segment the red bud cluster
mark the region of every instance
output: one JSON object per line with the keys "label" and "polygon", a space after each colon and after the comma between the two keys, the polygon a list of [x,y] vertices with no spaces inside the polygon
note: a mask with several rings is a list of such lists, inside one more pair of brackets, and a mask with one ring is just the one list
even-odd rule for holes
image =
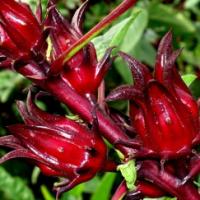
{"label": "red bud cluster", "polygon": [[[11,135],[0,138],[0,145],[14,149],[0,159],[1,163],[13,158],[20,157],[29,159],[47,175],[65,177],[64,181],[56,186],[57,196],[62,192],[70,189],[74,186],[91,178],[99,171],[115,169],[116,164],[107,160],[107,149],[102,137],[106,138],[110,143],[124,154],[126,161],[135,158],[138,175],[135,190],[126,195],[126,199],[137,200],[146,196],[157,197],[164,195],[174,195],[180,200],[199,200],[200,196],[197,189],[191,180],[195,176],[200,172],[200,158],[192,151],[196,144],[200,144],[199,131],[199,109],[197,103],[179,75],[175,65],[175,61],[181,51],[172,50],[172,35],[169,31],[161,41],[157,55],[154,76],[147,67],[130,56],[122,52],[118,53],[128,64],[133,76],[134,84],[121,86],[110,93],[107,99],[108,101],[119,100],[130,100],[129,117],[112,110],[105,106],[98,106],[96,99],[97,90],[113,60],[111,54],[112,48],[107,50],[102,60],[98,61],[94,45],[89,41],[115,19],[134,4],[135,0],[125,0],[106,17],[87,33],[83,34],[81,27],[83,15],[87,6],[87,0],[76,12],[70,24],[58,11],[54,0],[49,0],[46,18],[42,20],[42,14],[41,5],[37,9],[36,15],[33,14],[28,5],[16,0],[5,0],[0,3],[0,67],[13,69],[33,81],[35,85],[48,92],[70,108],[73,112],[77,113],[85,123],[81,124],[61,116],[46,113],[38,108],[34,103],[30,93],[26,104],[20,101],[17,103],[19,111],[25,123],[8,126]],[[122,184],[115,197],[127,190],[126,185]],[[95,131],[89,128],[89,124],[96,127]],[[101,102],[105,100],[104,95],[100,94]],[[92,103],[87,97],[94,97]]]}
{"label": "red bud cluster", "polygon": [[157,55],[154,77],[151,74],[147,67],[130,56],[121,52],[120,55],[128,64],[133,75],[134,81],[134,86],[122,86],[111,92],[107,99],[109,100],[124,99],[130,99],[130,115],[132,122],[132,124],[137,134],[139,134],[145,148],[149,149],[163,158],[175,157],[191,151],[192,146],[199,138],[199,118],[198,107],[189,90],[182,80],[175,67],[175,61],[180,52],[181,51],[172,51],[172,35],[169,31],[163,38],[160,44]]}
{"label": "red bud cluster", "polygon": [[0,159],[1,163],[13,158],[19,157],[31,159],[41,170],[45,174],[50,176],[66,177],[65,184],[61,184],[61,186],[56,188],[59,194],[64,191],[71,189],[74,186],[93,177],[98,172],[104,168],[106,164],[106,146],[100,136],[95,132],[90,131],[87,127],[67,118],[57,115],[49,114],[41,110],[32,102],[31,95],[29,94],[26,105],[20,101],[17,104],[21,115],[25,122],[25,124],[18,124],[9,126],[8,128],[12,135],[1,137],[0,144],[15,149]]}
{"label": "red bud cluster", "polygon": [[[142,142],[140,150],[134,155],[139,158],[152,158],[152,160],[147,160],[143,162],[138,161],[138,184],[135,190],[129,193],[126,198],[128,200],[140,199],[146,196],[153,197],[165,196],[171,194],[181,200],[192,199],[196,200],[200,199],[199,194],[195,186],[191,183],[190,179],[196,175],[200,169],[200,162],[196,155],[192,155],[192,150],[196,144],[199,144],[199,109],[196,101],[178,73],[175,63],[176,59],[180,53],[181,50],[173,51],[172,46],[172,33],[168,32],[163,38],[160,43],[157,54],[154,75],[152,75],[149,69],[144,65],[132,57],[122,52],[118,53],[128,64],[133,76],[134,85],[128,85],[121,86],[112,91],[107,98],[108,101],[119,100],[130,100],[130,116],[132,125],[134,130],[133,137],[137,134],[137,138]],[[128,142],[123,145],[133,146],[131,141]],[[154,159],[161,159],[159,163]]]}
{"label": "red bud cluster", "polygon": [[[95,49],[91,43],[77,53],[67,62],[65,62],[65,56],[62,60],[60,57],[79,40],[82,36],[81,26],[83,15],[87,5],[87,2],[82,5],[77,11],[74,16],[71,24],[63,18],[56,8],[53,0],[49,1],[49,10],[46,18],[42,23],[36,18],[28,6],[29,5],[11,0],[5,0],[0,6],[0,16],[1,20],[0,29],[0,39],[1,43],[0,48],[2,54],[8,59],[0,65],[5,68],[9,60],[9,67],[14,67],[17,71],[19,67],[25,67],[27,63],[32,65],[32,72],[36,71],[35,75],[31,73],[32,78],[37,79],[45,78],[37,74],[38,70],[38,65],[43,65],[41,71],[45,72],[47,77],[60,75],[70,86],[81,94],[94,93],[97,89],[103,79],[104,76],[112,62],[111,56],[111,49],[108,50],[102,60],[98,62]],[[52,51],[50,60],[49,60],[44,63],[45,53],[47,49],[46,40],[49,33],[52,45]],[[24,75],[31,77],[25,71]]]}
{"label": "red bud cluster", "polygon": [[[82,49],[68,61],[64,63],[64,57],[60,64],[52,65],[49,74],[54,75],[57,73],[61,73],[62,78],[73,88],[81,94],[94,93],[100,84],[104,76],[112,62],[112,60],[110,57],[111,49],[108,50],[105,55],[99,63],[97,60],[96,51],[92,43],[89,43],[86,47]],[[66,51],[76,42],[82,37],[82,33],[81,26],[83,15],[87,5],[87,2],[78,9],[73,18],[71,24],[62,17],[54,7],[50,7],[49,14],[49,26],[53,27],[50,33],[50,37],[52,42],[52,63],[58,58]]]}
{"label": "red bud cluster", "polygon": [[[129,0],[124,2],[106,18],[89,32],[87,37],[82,34],[80,26],[87,3],[83,4],[77,11],[74,16],[71,24],[62,17],[55,7],[55,2],[50,0],[48,4],[48,11],[46,17],[43,21],[41,15],[42,11],[39,5],[35,16],[28,5],[20,1],[10,0],[4,0],[0,6],[0,67],[13,69],[33,81],[39,86],[54,95],[62,102],[69,101],[68,105],[72,104],[72,110],[76,111],[78,109],[82,110],[80,116],[88,122],[92,123],[94,116],[95,107],[83,96],[86,94],[95,94],[108,69],[112,62],[111,53],[112,49],[108,49],[101,61],[98,61],[93,44],[84,42],[101,30],[110,23],[118,16],[127,10],[135,1]],[[64,177],[65,181],[55,186],[57,197],[61,193],[70,189],[80,183],[88,180],[95,176],[98,171],[105,170],[109,171],[116,168],[116,163],[107,160],[107,148],[102,138],[99,134],[97,128],[95,132],[87,127],[87,123],[83,125],[61,116],[53,115],[47,113],[37,108],[32,101],[30,93],[26,104],[20,101],[17,103],[20,114],[24,120],[25,124],[18,124],[7,127],[12,135],[0,137],[0,145],[14,149],[1,158],[0,161],[2,163],[13,158],[22,157],[30,160],[42,170],[46,175]],[[128,138],[112,121],[97,110],[95,115],[101,118],[99,127],[111,140],[115,141],[118,136],[114,132],[121,134],[122,138]],[[67,51],[77,45],[81,39],[86,47],[78,49],[76,54],[67,61],[65,57]],[[52,44],[51,55],[47,55],[47,38],[48,36]]]}

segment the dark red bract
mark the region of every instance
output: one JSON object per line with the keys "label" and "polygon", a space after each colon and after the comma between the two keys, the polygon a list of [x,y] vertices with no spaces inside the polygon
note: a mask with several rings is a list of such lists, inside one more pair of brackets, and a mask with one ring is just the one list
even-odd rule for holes
{"label": "dark red bract", "polygon": [[1,23],[0,32],[3,33],[0,37],[2,42],[1,44],[2,48],[9,52],[13,51],[14,52],[9,54],[12,58],[16,59],[20,56],[27,56],[27,55],[37,42],[40,38],[42,33],[42,28],[41,26],[27,4],[20,3],[13,0],[6,0],[1,2],[0,7],[0,13]]}
{"label": "dark red bract", "polygon": [[30,94],[27,101],[27,106],[22,102],[18,102],[18,108],[26,124],[20,124],[9,126],[8,129],[14,136],[9,136],[1,137],[0,141],[0,145],[6,146],[15,149],[0,159],[1,163],[12,158],[23,157],[30,159],[39,167],[44,174],[51,176],[58,176],[66,178],[65,182],[56,188],[58,195],[62,192],[70,189],[76,185],[93,177],[98,172],[105,167],[106,161],[106,146],[100,136],[81,125],[73,121],[61,116],[48,114],[36,107],[33,103]]}
{"label": "dark red bract", "polygon": [[[154,76],[147,67],[123,52],[118,53],[128,64],[134,79],[134,85],[122,86],[113,91],[106,100],[126,99],[130,100],[130,111],[128,116],[115,111],[105,104],[105,88],[99,86],[113,60],[111,54],[112,48],[107,50],[104,57],[99,61],[94,46],[90,43],[91,39],[134,4],[136,0],[125,0],[107,16],[86,34],[82,33],[81,25],[84,12],[87,5],[87,1],[78,9],[70,23],[56,10],[55,0],[49,0],[46,18],[42,22],[42,14],[41,5],[37,9],[35,16],[27,5],[15,0],[4,0],[0,6],[0,67],[13,69],[31,80],[40,90],[44,90],[64,104],[84,121],[82,124],[61,116],[46,113],[38,108],[34,103],[30,93],[26,104],[20,101],[17,103],[20,113],[24,120],[25,124],[18,124],[7,127],[12,134],[0,138],[0,145],[14,149],[0,159],[0,164],[12,158],[24,157],[40,168],[43,173],[50,176],[65,177],[64,181],[54,186],[58,197],[60,193],[68,190],[80,183],[86,181],[95,176],[97,172],[105,170],[107,171],[116,170],[116,163],[111,161],[107,160],[107,149],[102,137],[124,154],[124,162],[135,159],[137,177],[135,190],[128,193],[126,199],[138,200],[146,196],[153,197],[159,197],[165,195],[175,196],[180,200],[200,200],[200,195],[192,179],[200,172],[200,161],[198,153],[194,151],[196,144],[200,144],[199,131],[199,110],[195,100],[179,75],[175,65],[175,61],[180,52],[172,49],[172,32],[167,33],[161,41],[157,55]],[[128,192],[124,181],[114,197],[121,198],[120,194]],[[49,41],[47,46],[47,36]]]}
{"label": "dark red bract", "polygon": [[121,52],[120,55],[128,64],[132,72],[134,80],[134,86],[123,86],[118,88],[109,95],[108,100],[125,99],[130,99],[130,115],[132,122],[132,124],[143,143],[144,147],[152,151],[163,158],[174,157],[190,152],[193,145],[199,138],[199,118],[198,107],[189,90],[182,80],[175,67],[175,62],[176,58],[179,54],[179,51],[173,52],[171,44],[172,40],[172,35],[169,31],[161,41],[157,55],[154,78],[151,74],[147,67],[140,63],[130,56]]}
{"label": "dark red bract", "polygon": [[[92,43],[89,43],[86,47],[82,49],[68,61],[66,63],[63,59],[60,64],[52,65],[49,73],[52,75],[56,75],[57,73],[61,73],[63,79],[74,89],[82,95],[87,94],[91,94],[95,92],[103,79],[104,76],[112,62],[112,60],[110,57],[111,49],[108,50],[105,55],[99,63],[97,60],[96,51]],[[71,24],[62,17],[59,13],[54,6],[49,8],[49,14],[48,25],[54,28],[50,32],[50,36],[52,43],[52,62],[56,61],[56,60],[76,42],[82,37],[82,33],[81,26],[83,15],[87,5],[87,2],[78,9],[73,18]]]}
{"label": "dark red bract", "polygon": [[[134,0],[125,0],[95,26],[87,33],[83,35],[80,27],[82,19],[87,3],[87,1],[78,9],[74,16],[71,25],[62,17],[56,9],[56,4],[54,0],[49,0],[46,18],[42,21],[42,14],[41,5],[37,9],[35,18],[27,5],[19,1],[9,0],[4,2],[6,9],[13,11],[16,20],[9,26],[4,18],[4,11],[0,16],[0,20],[5,22],[6,26],[3,24],[1,31],[3,35],[1,39],[3,41],[0,50],[0,67],[13,69],[32,81],[38,86],[50,93],[63,103],[70,107],[74,112],[78,112],[81,118],[92,124],[95,110],[98,119],[99,128],[105,137],[114,142],[119,138],[128,139],[127,135],[99,110],[94,108],[96,97],[92,98],[93,103],[84,97],[90,97],[96,95],[99,85],[102,81],[113,59],[110,56],[112,48],[107,50],[104,57],[99,61],[97,61],[95,47],[88,42],[106,27],[114,20],[137,2]],[[42,24],[41,29],[42,34],[36,44],[31,47],[33,41],[25,41],[32,28],[37,29],[38,25]],[[132,154],[132,150],[120,145],[122,151],[128,155]],[[26,52],[25,58],[23,52],[27,48],[21,48],[20,43],[24,43],[31,48]],[[11,50],[9,46],[17,46],[16,53],[7,51],[3,51],[3,48]],[[9,34],[9,30],[14,30],[17,26],[19,30],[16,35]],[[46,40],[48,36],[51,41],[49,44],[48,54],[46,54],[46,49],[47,45]],[[25,9],[24,14],[17,13],[15,9]],[[25,28],[18,22],[24,20]],[[20,56],[15,57],[19,52]],[[35,21],[37,17],[39,22]],[[23,28],[26,29],[20,32]],[[9,45],[5,42],[8,41]],[[37,37],[39,34],[35,34]]]}

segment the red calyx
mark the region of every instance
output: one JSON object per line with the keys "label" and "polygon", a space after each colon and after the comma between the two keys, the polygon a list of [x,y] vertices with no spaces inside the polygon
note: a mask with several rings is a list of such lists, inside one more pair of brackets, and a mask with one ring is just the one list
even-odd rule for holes
{"label": "red calyx", "polygon": [[[46,19],[42,28],[46,28],[42,33],[41,37],[35,46],[31,50],[31,57],[19,57],[15,59],[9,58],[9,55],[4,55],[0,48],[0,67],[10,67],[19,73],[33,81],[37,85],[49,92],[76,112],[85,120],[91,124],[93,121],[93,107],[87,99],[83,95],[83,94],[95,92],[99,84],[102,80],[112,61],[112,57],[110,60],[111,49],[108,49],[101,61],[89,67],[95,67],[94,69],[90,68],[91,74],[88,71],[88,67],[85,63],[89,64],[91,60],[87,60],[84,53],[83,63],[83,70],[80,68],[73,65],[74,68],[81,71],[77,82],[77,74],[73,70],[69,76],[65,79],[66,71],[62,69],[64,63],[67,65],[68,59],[75,57],[75,53],[79,51],[85,53],[86,49],[93,49],[89,43],[89,41],[106,27],[114,20],[135,4],[136,0],[125,0],[101,21],[86,34],[82,36],[80,25],[86,3],[76,12],[73,18],[71,26],[76,33],[73,37],[78,34],[78,40],[59,56],[51,59],[45,57],[42,51],[43,44],[44,44],[49,32],[54,30],[53,27],[48,26],[51,21],[51,17]],[[128,138],[128,136],[116,126],[108,117],[101,113],[101,111],[97,110],[97,115],[100,129],[104,136],[114,143],[120,138]],[[118,145],[121,151],[128,155],[132,154],[134,150]],[[55,0],[49,0],[49,13],[55,9]],[[39,5],[36,16],[41,22],[41,7]],[[93,50],[88,50],[88,55],[93,59],[95,53]],[[16,3],[27,10],[27,6],[21,6],[27,4],[22,4],[16,1]],[[24,42],[23,37],[18,42]],[[9,38],[13,40],[9,34]],[[14,30],[14,27],[9,28]],[[81,49],[85,46],[84,50]],[[65,23],[65,21],[59,24]],[[61,21],[63,20],[61,16]]]}
{"label": "red calyx", "polygon": [[136,189],[133,191],[129,192],[126,196],[125,200],[137,200],[142,199],[146,197],[153,198],[157,198],[161,197],[166,196],[167,193],[165,192],[160,188],[147,181],[141,180],[143,181],[139,180],[141,181],[137,181],[136,185]]}
{"label": "red calyx", "polygon": [[[28,71],[32,64],[31,75],[31,79],[44,79],[44,76],[34,75],[34,68],[37,62],[36,72],[38,68],[43,67],[42,71],[51,78],[51,76],[61,75],[61,77],[65,82],[82,95],[95,93],[112,62],[113,58],[111,58],[111,49],[108,49],[103,58],[99,61],[97,61],[96,52],[94,46],[89,41],[106,27],[114,20],[135,4],[136,0],[125,0],[107,16],[86,34],[82,35],[81,25],[84,12],[87,6],[87,1],[77,10],[70,24],[59,14],[55,7],[55,0],[49,0],[48,6],[49,6],[48,16],[44,22],[44,26],[40,26],[41,20],[41,6],[39,6],[36,12],[36,16],[34,16],[27,4],[26,4],[12,0],[5,0],[0,6],[0,14],[1,24],[9,39],[9,46],[7,44],[4,36],[4,47],[2,47],[8,51],[2,51],[0,48],[2,54],[8,58],[6,62],[1,62],[0,67],[12,67],[24,75],[29,77]],[[51,59],[45,57],[44,53],[46,48],[45,42],[49,32],[53,47]],[[14,60],[19,60],[20,71],[16,66]],[[11,49],[16,53],[9,55]],[[30,65],[29,66],[27,71],[26,64]],[[24,63],[20,63],[22,59]],[[23,69],[20,67],[26,67]]]}
{"label": "red calyx", "polygon": [[19,52],[16,46],[10,38],[6,32],[1,24],[0,25],[0,45],[1,43],[0,47],[1,51],[3,54],[8,56],[9,57],[13,58],[17,58],[19,55],[20,57]]}
{"label": "red calyx", "polygon": [[106,164],[106,146],[100,136],[81,125],[73,121],[61,116],[49,114],[39,109],[34,105],[30,93],[26,105],[22,102],[18,102],[18,108],[26,124],[18,124],[7,127],[14,136],[9,136],[1,137],[0,141],[0,145],[9,147],[15,149],[0,159],[1,163],[12,158],[23,157],[31,159],[41,170],[44,174],[51,176],[59,176],[67,178],[66,183],[56,188],[58,194],[70,189],[76,185],[93,177],[98,172],[104,168],[104,164]]}
{"label": "red calyx", "polygon": [[169,31],[162,39],[158,50],[155,71],[155,76],[153,77],[146,66],[145,66],[127,54],[121,52],[120,54],[127,63],[132,72],[134,80],[134,86],[122,86],[113,91],[107,98],[107,100],[130,99],[130,114],[133,126],[140,137],[144,144],[144,147],[153,151],[159,156],[163,158],[174,157],[190,152],[190,151],[198,136],[199,131],[198,112],[198,107],[189,90],[182,80],[175,67],[175,62],[176,58],[179,54],[179,51],[173,52],[171,43],[172,41],[172,35]]}
{"label": "red calyx", "polygon": [[[17,56],[23,56],[27,55],[30,51],[30,49],[34,46],[41,36],[42,32],[42,28],[36,18],[31,11],[28,5],[20,2],[17,2],[13,0],[6,0],[1,2],[0,7],[0,11],[1,25],[5,31],[6,33],[10,38],[8,43],[5,42],[8,41],[8,38],[4,38],[3,45],[2,43],[2,48],[4,48],[9,52],[13,50],[15,53],[10,55],[16,60]],[[16,47],[18,51],[17,53],[16,51]]]}
{"label": "red calyx", "polygon": [[[64,64],[57,65],[54,69],[53,65],[50,70],[49,74],[56,75],[57,71],[62,68],[60,72],[63,79],[73,88],[81,94],[94,93],[97,89],[101,82],[104,76],[112,62],[111,57],[110,59],[111,49],[107,51],[103,59],[99,63],[97,60],[96,51],[92,43],[89,43],[86,47],[82,49],[68,61]],[[82,22],[82,17],[86,8],[86,3],[79,8],[75,14],[71,24],[62,17],[58,12],[55,7],[51,7],[49,11],[49,26],[55,27],[51,30],[50,35],[52,42],[53,47],[52,56],[52,61],[56,61],[61,55],[80,39],[82,35],[82,31],[80,27]]]}

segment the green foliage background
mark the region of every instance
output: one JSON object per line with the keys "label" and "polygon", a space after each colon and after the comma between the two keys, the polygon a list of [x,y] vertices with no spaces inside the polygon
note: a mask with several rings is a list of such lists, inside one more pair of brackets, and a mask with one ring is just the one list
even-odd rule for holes
{"label": "green foliage background", "polygon": [[[177,61],[177,66],[183,76],[184,81],[188,84],[196,98],[200,97],[200,81],[196,78],[199,74],[200,62],[200,0],[170,0],[166,1],[152,0],[139,0],[136,6],[118,19],[101,35],[93,39],[98,54],[98,58],[101,58],[108,47],[116,46],[116,50],[122,50],[132,55],[153,69],[157,46],[160,39],[168,30],[172,29],[174,36],[174,48],[184,48],[181,55]],[[29,163],[23,160],[14,160],[6,163],[0,166],[0,200],[54,200],[55,194],[52,193],[51,189],[56,179],[44,177],[37,168],[35,168]],[[20,122],[21,120],[15,106],[15,99],[25,99],[27,92],[22,90],[29,86],[30,82],[25,79],[21,76],[9,71],[0,71],[0,135],[8,134],[5,128],[7,125]],[[79,185],[69,192],[63,194],[61,200],[109,200],[114,190],[122,179],[120,174],[107,173],[105,174],[100,174],[90,181]],[[120,2],[119,0],[95,1],[90,0],[92,4],[86,14],[84,26],[85,32],[95,25],[105,15]],[[117,59],[106,77],[107,92],[121,84],[132,82],[129,70],[121,60]],[[70,18],[73,12],[81,2],[78,0],[60,0],[58,3],[58,8],[66,17]],[[114,103],[110,105],[124,111],[127,107],[126,103]],[[37,0],[22,0],[30,4],[33,10],[35,9]],[[67,111],[60,103],[56,108],[63,113]],[[49,104],[41,103],[44,108],[49,109]],[[8,149],[1,149],[0,154],[3,155]],[[43,9],[46,5],[46,0],[42,0]],[[162,197],[162,200],[168,200],[173,198]],[[200,185],[200,181],[197,180],[197,185]]]}

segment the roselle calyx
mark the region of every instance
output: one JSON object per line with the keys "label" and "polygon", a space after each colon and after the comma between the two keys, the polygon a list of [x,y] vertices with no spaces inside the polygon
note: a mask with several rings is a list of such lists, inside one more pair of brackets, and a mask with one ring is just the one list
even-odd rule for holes
{"label": "roselle calyx", "polygon": [[[100,62],[97,61],[96,51],[92,43],[90,43],[78,52],[67,62],[61,66],[57,65],[56,68],[51,67],[49,73],[51,75],[56,75],[56,70],[62,68],[60,74],[65,81],[74,89],[82,95],[86,94],[90,94],[95,92],[99,86],[105,74],[110,66],[112,62],[112,58],[110,57],[112,49],[108,49],[104,56]],[[74,43],[80,39],[82,35],[82,31],[80,27],[81,25],[83,14],[85,10],[87,2],[79,8],[75,14],[71,24],[62,17],[55,7],[49,8],[49,26],[54,27],[50,32],[50,36],[52,43],[52,64],[58,58],[62,55],[62,53],[69,49]]]}
{"label": "roselle calyx", "polygon": [[9,57],[18,58],[16,57],[20,56],[19,51],[15,44],[14,43],[10,38],[4,29],[2,25],[0,25],[0,48],[3,55],[7,55]]}
{"label": "roselle calyx", "polygon": [[[72,20],[71,24],[59,14],[56,8],[56,1],[52,0],[49,0],[47,17],[41,24],[41,9],[38,8],[35,17],[33,14],[27,4],[26,4],[12,0],[7,0],[0,6],[0,18],[3,30],[9,38],[9,46],[7,40],[2,42],[2,48],[4,51],[0,49],[7,58],[11,58],[10,67],[12,67],[17,71],[15,64],[12,60],[19,60],[24,62],[17,66],[25,66],[25,64],[31,65],[34,60],[33,68],[38,64],[43,66],[45,72],[49,76],[60,76],[65,81],[74,89],[82,95],[89,94],[94,94],[97,90],[114,58],[111,57],[112,48],[107,50],[104,56],[101,60],[97,61],[96,51],[93,45],[89,42],[93,37],[99,33],[120,15],[124,13],[128,9],[135,4],[136,0],[125,0],[115,9],[85,35],[82,32],[81,26],[84,13],[86,9],[88,1],[85,2],[76,12]],[[50,57],[45,58],[46,48],[45,42],[49,32],[52,45],[52,53]],[[7,67],[9,59],[5,62],[1,62],[0,66]],[[43,79],[37,75],[32,75],[33,78]]]}
{"label": "roselle calyx", "polygon": [[[42,37],[43,33],[41,22],[39,22],[36,16],[32,12],[28,4],[27,4],[13,0],[6,0],[1,2],[0,9],[0,49],[7,58],[11,60],[10,65],[12,65],[14,61],[22,59],[22,58],[27,60],[32,59],[31,54],[33,54],[35,48],[37,47],[38,55],[41,47],[41,51],[44,51],[43,43],[45,43],[45,40],[41,42]],[[3,63],[2,66],[3,68]]]}
{"label": "roselle calyx", "polygon": [[[36,56],[33,60],[31,56],[29,60],[22,58],[14,62],[14,67],[15,71],[16,71],[29,79],[44,90],[48,91],[60,101],[67,105],[73,112],[78,114],[83,119],[89,123],[93,124],[94,115],[92,114],[94,111],[94,103],[93,105],[84,97],[86,93],[91,93],[95,90],[93,86],[97,87],[99,80],[103,78],[103,75],[99,76],[98,81],[94,83],[89,77],[82,81],[89,84],[87,86],[89,90],[86,88],[86,84],[79,84],[78,92],[74,89],[78,87],[74,87],[66,80],[68,79],[63,78],[62,65],[69,61],[67,59],[74,57],[73,56],[84,47],[90,46],[88,44],[91,39],[92,38],[99,33],[114,20],[123,13],[134,5],[136,1],[132,0],[125,0],[118,6],[100,22],[87,33],[83,35],[79,39],[57,58],[52,57],[48,55],[41,60]],[[111,119],[98,109],[96,111],[96,115],[98,119],[99,129],[104,137],[114,144],[120,137],[120,140],[127,140],[128,136],[117,126],[115,124]],[[110,60],[110,56],[111,48],[107,52],[100,65],[96,66],[95,67],[96,72],[100,72],[104,74],[105,72],[104,70],[100,70],[106,61]],[[73,19],[73,27],[78,27],[81,17],[84,6],[79,9],[75,15]],[[120,150],[128,156],[132,156],[134,151],[129,148],[118,145],[116,145],[121,147]],[[0,48],[0,54],[2,54],[2,60],[0,58],[0,66],[3,67],[8,66],[10,59],[6,60],[6,62],[2,61],[5,57],[8,57],[8,55],[4,55]],[[54,9],[55,5],[53,0],[49,0],[49,5],[53,4],[49,8],[49,16]],[[45,20],[43,28],[48,26],[49,20],[51,17]],[[76,85],[74,80],[78,78],[74,72],[71,78]],[[53,32],[53,27],[49,26],[49,30]],[[85,77],[86,71],[82,70]],[[87,83],[89,79],[92,83]],[[12,58],[11,60],[12,64],[13,62]],[[82,85],[84,86],[82,90]],[[107,67],[103,68],[106,69]],[[35,47],[34,50],[35,53]]]}
{"label": "roselle calyx", "polygon": [[93,44],[89,43],[93,37],[94,37],[98,34],[110,24],[119,16],[134,5],[137,2],[134,0],[125,0],[87,33],[83,35],[81,27],[83,15],[87,6],[88,0],[78,9],[73,18],[71,24],[62,18],[58,13],[55,8],[55,2],[51,0],[49,2],[49,19],[48,23],[56,29],[51,29],[51,38],[53,46],[53,62],[51,63],[51,67],[49,71],[49,75],[56,75],[61,74],[63,79],[73,88],[78,91],[81,95],[86,94],[91,94],[95,93],[100,84],[104,77],[108,69],[112,62],[113,58],[110,58],[111,50],[112,49],[108,49],[103,58],[99,61],[97,61],[96,51]]}
{"label": "roselle calyx", "polygon": [[59,184],[56,188],[57,194],[58,195],[63,192],[68,190],[80,183],[88,180],[95,176],[97,172],[106,168],[107,163],[106,156],[107,150],[103,140],[97,133],[90,130],[87,127],[76,122],[68,119],[62,116],[49,114],[36,107],[32,100],[30,92],[26,104],[20,101],[17,104],[21,115],[25,122],[25,124],[18,124],[9,126],[8,129],[13,135],[6,136],[0,138],[0,145],[9,147],[15,149],[0,159],[1,163],[13,158],[20,157],[29,159],[39,167],[44,174],[51,176],[57,176],[66,178],[64,182]]}
{"label": "roselle calyx", "polygon": [[124,181],[122,181],[115,192],[116,193],[112,196],[112,200],[118,200],[125,196],[126,197],[122,199],[129,200],[137,200],[145,198],[143,197],[157,198],[165,196],[166,194],[162,189],[154,185],[147,181],[142,180],[138,180],[135,184],[135,188],[134,190],[127,193],[128,189],[127,190],[126,182]]}
{"label": "roselle calyx", "polygon": [[138,181],[136,184],[136,189],[133,191],[129,192],[125,199],[128,200],[133,200],[142,199],[146,197],[153,198],[157,198],[161,197],[166,196],[166,194],[161,188],[157,187],[154,185],[148,182],[143,180],[144,181]]}
{"label": "roselle calyx", "polygon": [[[185,160],[183,160],[184,165],[179,166],[179,168],[173,170],[177,170],[179,173],[175,175],[176,174],[172,173],[166,169],[165,168],[161,169],[160,164],[160,163],[154,160],[146,160],[142,162],[138,162],[139,167],[138,174],[138,179],[143,180],[145,180],[151,183],[153,187],[157,188],[158,189],[171,195],[176,197],[179,200],[186,200],[190,199],[192,200],[196,200],[200,199],[200,195],[198,191],[196,186],[190,181],[186,184],[182,184],[180,177],[180,173],[181,173],[186,170],[187,166]],[[176,160],[175,163],[178,164],[180,160]]]}
{"label": "roselle calyx", "polygon": [[180,77],[175,66],[175,61],[180,52],[181,51],[173,51],[172,46],[172,33],[168,32],[163,38],[160,43],[156,59],[155,74],[153,77],[147,67],[130,56],[121,52],[120,55],[128,64],[132,73],[134,80],[134,86],[122,86],[111,92],[107,99],[109,100],[126,99],[130,99],[130,115],[135,132],[138,134],[143,143],[144,147],[158,156],[163,158],[176,157],[191,152],[192,146],[196,143],[199,138],[199,120],[198,107],[189,90]]}

